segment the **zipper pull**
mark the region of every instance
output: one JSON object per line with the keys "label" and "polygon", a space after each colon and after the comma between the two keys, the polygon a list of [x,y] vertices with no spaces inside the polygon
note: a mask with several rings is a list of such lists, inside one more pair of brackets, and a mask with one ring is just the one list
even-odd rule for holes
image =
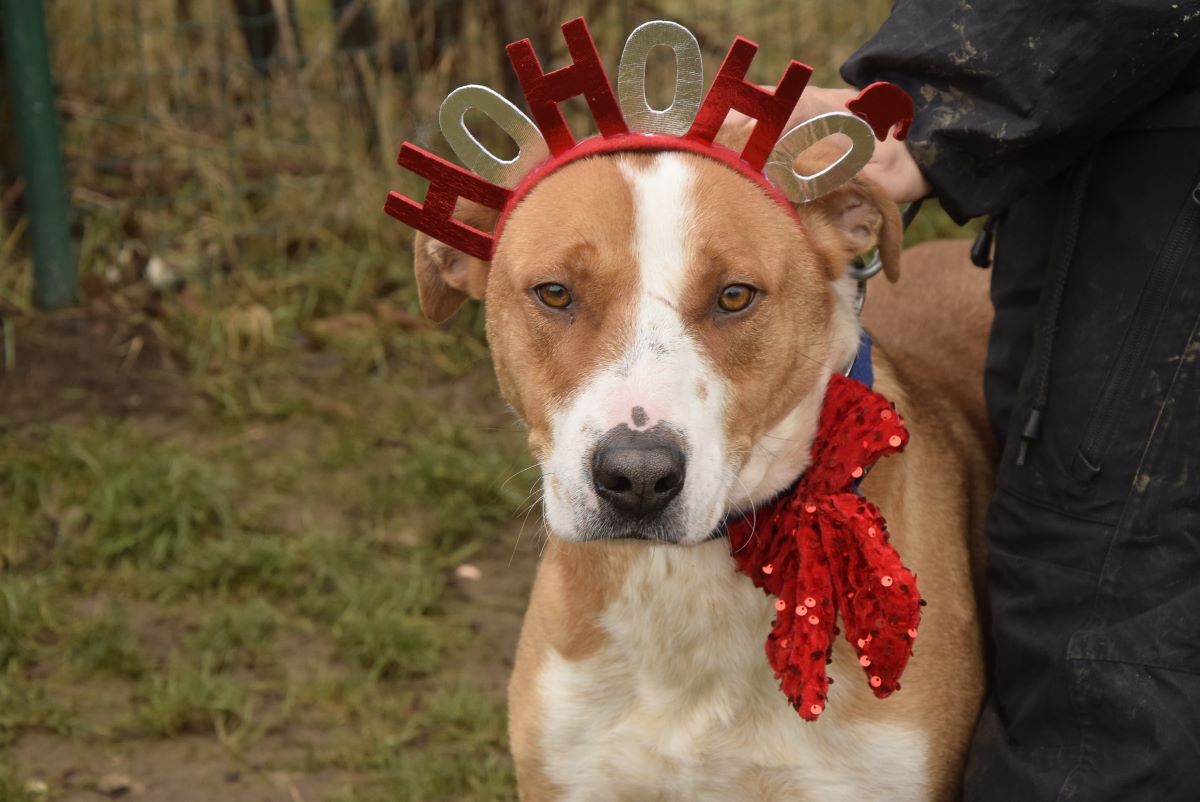
{"label": "zipper pull", "polygon": [[972,246],[970,254],[971,262],[978,267],[987,268],[991,266],[992,262],[991,256],[995,230],[1000,218],[999,213],[988,216]]}
{"label": "zipper pull", "polygon": [[1040,437],[1042,411],[1038,408],[1032,408],[1030,412],[1021,435],[1021,441],[1016,461],[1017,466],[1025,466],[1028,448],[1031,443],[1037,441]]}

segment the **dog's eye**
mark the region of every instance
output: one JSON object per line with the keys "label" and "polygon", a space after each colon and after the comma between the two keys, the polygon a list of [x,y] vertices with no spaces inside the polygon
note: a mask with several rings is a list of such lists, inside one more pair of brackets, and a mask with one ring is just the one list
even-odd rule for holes
{"label": "dog's eye", "polygon": [[534,293],[541,303],[550,308],[560,310],[570,307],[572,300],[571,294],[564,285],[556,283],[545,283],[534,288]]}
{"label": "dog's eye", "polygon": [[747,308],[756,295],[756,291],[753,287],[743,284],[731,284],[722,289],[717,302],[720,309],[725,312],[738,312]]}

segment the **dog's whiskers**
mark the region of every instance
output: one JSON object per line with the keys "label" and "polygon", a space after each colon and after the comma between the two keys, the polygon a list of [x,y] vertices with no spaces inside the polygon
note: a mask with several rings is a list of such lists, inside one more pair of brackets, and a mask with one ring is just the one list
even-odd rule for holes
{"label": "dog's whiskers", "polygon": [[529,516],[544,497],[544,491],[537,495],[529,505],[522,520],[522,524],[514,543],[513,549],[510,555],[508,565],[511,566],[517,552],[526,525],[527,525]]}
{"label": "dog's whiskers", "polygon": [[[751,538],[757,537],[757,505],[754,505],[752,495],[742,479],[739,473],[734,476],[736,482],[740,485],[743,493],[748,502],[751,503]],[[750,543],[749,538],[741,547],[733,552],[735,554]]]}
{"label": "dog's whiskers", "polygon": [[802,442],[797,438],[789,438],[777,435],[773,435],[768,433],[763,435],[763,438],[769,438],[775,440],[779,440],[787,442],[796,442],[794,443]]}
{"label": "dog's whiskers", "polygon": [[499,491],[502,492],[509,483],[518,476],[534,468],[539,467],[541,463],[536,462],[511,474],[499,487]]}
{"label": "dog's whiskers", "polygon": [[543,500],[545,493],[544,489],[539,486],[535,486],[530,491],[514,513],[513,517],[525,515]]}

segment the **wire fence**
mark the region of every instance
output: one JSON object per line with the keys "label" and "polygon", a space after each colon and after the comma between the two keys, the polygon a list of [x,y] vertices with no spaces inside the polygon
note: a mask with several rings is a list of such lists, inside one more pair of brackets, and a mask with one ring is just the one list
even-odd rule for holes
{"label": "wire fence", "polygon": [[[587,17],[611,77],[626,34],[644,20],[677,19],[696,33],[705,54],[706,75],[711,77],[736,33],[761,43],[750,77],[773,84],[793,56],[815,67],[814,82],[836,80],[836,67],[873,31],[887,11],[888,0],[812,0],[808,2],[680,0],[599,2],[476,0],[45,0],[83,294],[142,279],[150,262],[206,287],[235,276],[305,276],[315,254],[365,265],[362,270],[397,274],[405,267],[409,233],[379,211],[388,188],[420,193],[393,163],[398,146],[406,138],[449,156],[436,128],[437,107],[450,89],[465,82],[488,84],[517,101],[521,97],[504,52],[506,42],[529,36],[548,70],[568,61],[558,24],[581,13]],[[1,176],[10,230],[15,166],[8,141]],[[673,71],[669,50],[649,71],[661,76],[654,91],[668,98]]]}

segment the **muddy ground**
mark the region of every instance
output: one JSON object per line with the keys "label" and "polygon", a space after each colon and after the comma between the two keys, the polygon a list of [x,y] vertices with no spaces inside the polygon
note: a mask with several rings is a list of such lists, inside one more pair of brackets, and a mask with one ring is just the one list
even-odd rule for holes
{"label": "muddy ground", "polygon": [[[394,364],[419,351],[396,352],[378,320],[369,336],[392,360],[390,379],[356,350],[362,343],[306,344],[259,357],[234,378],[189,375],[150,323],[132,324],[94,308],[18,320],[15,328],[15,359],[0,382],[0,492],[7,493],[0,590],[8,600],[3,693],[12,704],[0,721],[1,798],[79,800],[125,797],[174,802],[514,798],[504,739],[503,692],[539,548],[535,509],[524,523],[513,515],[530,483],[495,492],[521,454],[521,438],[495,392],[484,352],[474,346],[450,368]],[[120,531],[100,528],[96,496],[159,492],[136,487],[137,475],[109,488],[109,476],[83,473],[69,455],[83,449],[114,465],[165,447],[151,472],[193,458],[223,482],[223,501],[234,510],[220,532],[190,531],[166,561],[133,551],[96,558]],[[302,566],[284,559],[261,576],[253,562],[198,578],[190,560],[220,547],[251,549],[266,541],[285,549],[307,537],[352,567],[322,588],[313,587],[321,555]],[[470,480],[488,514],[444,527],[405,486],[455,481],[454,466],[481,447],[506,454]],[[413,453],[404,434],[451,414],[472,433],[466,442],[425,442],[429,454]],[[345,635],[351,621],[391,605],[419,638],[393,642],[385,615],[357,636]],[[459,349],[475,334],[424,333],[434,348]],[[232,413],[213,387],[263,406]],[[378,604],[347,602],[360,582],[378,594]],[[457,579],[454,569],[465,562],[480,569],[479,581]],[[405,598],[405,586],[428,586],[418,603]],[[402,487],[362,494],[382,477]],[[404,452],[396,469],[388,452]],[[32,500],[22,486],[37,483]]]}

